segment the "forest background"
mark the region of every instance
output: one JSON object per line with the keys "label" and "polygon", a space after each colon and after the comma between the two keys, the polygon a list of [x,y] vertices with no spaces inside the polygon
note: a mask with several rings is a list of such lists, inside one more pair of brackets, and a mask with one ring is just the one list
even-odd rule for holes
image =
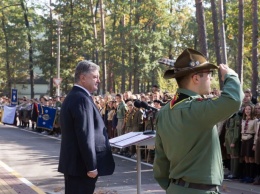
{"label": "forest background", "polygon": [[[77,63],[84,59],[92,61],[101,66],[101,86],[97,94],[118,93],[130,90],[134,93],[148,92],[154,84],[160,85],[161,91],[167,91],[174,93],[177,87],[175,81],[163,79],[164,70],[171,68],[158,63],[158,59],[165,57],[175,60],[178,55],[187,47],[201,51],[210,61],[216,64],[225,63],[236,70],[239,75],[243,89],[250,88],[255,96],[259,90],[259,56],[258,52],[259,46],[259,11],[260,6],[256,0],[137,0],[48,0],[44,1],[28,0],[0,0],[0,20],[1,24],[0,37],[0,92],[4,95],[10,95],[11,87],[20,82],[26,82],[30,83],[32,99],[34,95],[34,83],[36,79],[46,79],[50,85],[50,96],[55,95],[55,88],[53,84],[53,78],[62,77],[61,90],[64,95],[73,87],[74,70]],[[219,83],[217,73],[212,87],[221,88],[223,83]],[[41,75],[35,75],[35,68],[39,68],[43,71]]]}

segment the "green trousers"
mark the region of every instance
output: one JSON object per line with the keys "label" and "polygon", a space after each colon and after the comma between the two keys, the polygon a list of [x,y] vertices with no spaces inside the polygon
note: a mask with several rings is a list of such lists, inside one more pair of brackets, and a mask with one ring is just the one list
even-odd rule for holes
{"label": "green trousers", "polygon": [[170,183],[170,184],[166,191],[167,194],[220,194],[220,192],[218,191],[208,191],[195,189],[183,187],[183,186],[176,185],[172,183]]}
{"label": "green trousers", "polygon": [[239,158],[231,158],[231,167],[230,165],[231,169],[231,173],[234,177],[238,177],[239,173],[238,174],[239,168]]}

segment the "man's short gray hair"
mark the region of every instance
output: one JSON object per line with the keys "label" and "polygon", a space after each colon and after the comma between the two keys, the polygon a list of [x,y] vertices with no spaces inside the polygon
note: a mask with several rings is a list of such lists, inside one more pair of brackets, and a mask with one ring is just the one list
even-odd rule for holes
{"label": "man's short gray hair", "polygon": [[78,83],[80,79],[80,75],[83,74],[85,74],[98,70],[99,72],[100,68],[100,67],[94,63],[86,60],[82,60],[84,61],[79,62],[76,67],[75,69],[74,80],[75,83]]}

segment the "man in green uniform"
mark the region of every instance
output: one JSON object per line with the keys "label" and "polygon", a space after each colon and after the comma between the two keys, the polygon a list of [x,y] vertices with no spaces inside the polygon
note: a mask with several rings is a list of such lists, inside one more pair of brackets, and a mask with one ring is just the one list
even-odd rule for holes
{"label": "man in green uniform", "polygon": [[[223,182],[223,169],[221,153],[217,129],[215,125],[222,120],[226,119],[239,109],[243,98],[243,94],[237,74],[226,65],[220,63],[219,68],[224,85],[220,96],[212,99],[206,99],[201,96],[210,94],[210,87],[213,69],[218,69],[218,66],[209,63],[201,53],[192,49],[185,49],[177,59],[172,69],[166,71],[164,75],[165,79],[175,78],[179,87],[175,96],[171,101],[160,110],[157,119],[155,147],[154,176],[162,188],[165,189],[167,194],[198,194],[219,193],[218,186]],[[160,62],[167,63],[167,59]]]}

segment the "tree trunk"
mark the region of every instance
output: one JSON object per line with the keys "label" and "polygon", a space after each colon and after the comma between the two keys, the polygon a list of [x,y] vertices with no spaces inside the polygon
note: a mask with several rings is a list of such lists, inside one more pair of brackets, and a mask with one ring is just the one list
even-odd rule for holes
{"label": "tree trunk", "polygon": [[244,0],[239,0],[239,23],[238,44],[238,75],[240,79],[241,83],[242,86],[243,84],[243,65],[244,47]]}
{"label": "tree trunk", "polygon": [[220,27],[220,38],[221,54],[221,63],[227,64],[227,60],[226,45],[226,39],[225,30],[224,17],[223,0],[219,0],[219,11]]}
{"label": "tree trunk", "polygon": [[34,98],[34,79],[33,62],[33,51],[31,35],[30,31],[30,27],[28,19],[28,11],[26,6],[25,8],[24,1],[22,0],[20,0],[22,9],[24,14],[24,17],[25,25],[27,29],[27,35],[29,47],[29,71],[30,77],[31,93],[31,99]]}
{"label": "tree trunk", "polygon": [[253,23],[252,31],[253,29],[252,36],[252,71],[253,77],[252,82],[251,89],[253,96],[257,96],[258,72],[258,57],[257,59],[258,53],[257,45],[258,39],[258,8],[257,1],[259,0],[252,0],[252,16],[253,20],[252,25]]}
{"label": "tree trunk", "polygon": [[[152,85],[156,85],[157,84],[156,81],[157,81],[156,78],[157,71],[156,70],[157,68],[156,67],[152,69],[152,76],[151,74]],[[156,60],[154,52],[155,53],[156,52],[154,48],[153,46],[152,51],[150,59],[151,57],[151,61],[155,61]],[[152,31],[153,33],[156,32],[156,24],[155,22],[152,26]]]}
{"label": "tree trunk", "polygon": [[2,28],[4,36],[5,41],[5,45],[6,49],[5,47],[6,53],[5,57],[6,63],[6,72],[7,84],[7,88],[8,94],[7,92],[8,97],[11,97],[11,76],[10,67],[9,50],[9,43],[6,30],[5,20],[5,16],[3,10],[2,13]]}
{"label": "tree trunk", "polygon": [[103,88],[101,89],[103,89],[102,93],[105,94],[107,90],[107,81],[106,58],[106,40],[105,23],[104,18],[105,18],[104,16],[105,12],[104,14],[103,4],[103,0],[100,0],[100,7],[101,21],[101,25],[102,41],[102,45],[103,49],[102,56],[102,84]]}
{"label": "tree trunk", "polygon": [[[122,68],[121,66],[122,73],[122,77],[121,79],[122,81],[121,84],[122,82],[121,87],[121,92],[125,92],[126,79],[125,64],[125,46],[123,45],[126,45],[125,36],[123,31],[120,32],[120,33],[122,48],[121,58]],[[125,16],[124,14],[122,19],[121,20],[121,24],[123,30],[125,27]]]}
{"label": "tree trunk", "polygon": [[[93,26],[94,42],[93,41],[94,47],[92,52],[93,54],[92,59],[98,66],[99,64],[99,52],[97,48],[98,48],[97,45],[97,27],[96,23],[97,11],[99,3],[99,0],[96,2],[95,13],[94,10],[94,5],[93,0],[90,0],[90,10],[92,17]],[[100,89],[99,87],[97,93],[100,93]]]}
{"label": "tree trunk", "polygon": [[[138,92],[139,94],[139,71],[138,67],[139,61],[139,49],[135,44],[134,48],[134,52],[133,50],[134,56],[133,66],[134,86],[133,93],[137,94]],[[138,26],[138,25],[140,21],[140,15],[138,9],[135,9],[135,16],[134,25],[137,26]],[[135,43],[139,42],[138,41],[138,38],[135,37]],[[141,4],[141,0],[137,0],[137,3],[140,4]]]}
{"label": "tree trunk", "polygon": [[208,56],[207,42],[206,33],[206,25],[205,21],[204,8],[202,2],[202,0],[195,0],[196,6],[196,17],[198,26],[199,44],[200,52],[202,52],[207,58]]}
{"label": "tree trunk", "polygon": [[[218,25],[218,21],[217,8],[215,0],[211,0],[211,4],[212,18],[214,33],[214,40],[215,52],[217,60],[217,63],[218,65],[221,64],[221,60],[220,45],[219,30]],[[218,73],[219,83],[219,84],[221,90],[223,86],[223,82],[221,80],[221,75],[222,74]]]}
{"label": "tree trunk", "polygon": [[133,64],[134,62],[133,71],[133,78],[134,84],[133,93],[135,94],[139,93],[139,72],[138,68],[139,60],[138,48],[136,45],[134,48],[134,59]]}
{"label": "tree trunk", "polygon": [[[130,4],[129,21],[129,27],[130,31],[129,36],[128,40],[129,39],[128,56],[128,65],[129,63],[128,67],[133,67],[132,62],[133,48],[132,44],[133,45],[132,41],[133,41],[132,31],[132,27],[133,11],[133,0],[130,0]],[[128,75],[128,86],[127,90],[130,91],[132,91],[132,82],[133,68],[129,68]]]}
{"label": "tree trunk", "polygon": [[132,91],[132,86],[133,80],[132,82],[133,77],[133,73],[131,70],[128,75],[129,76],[129,80],[128,91]]}
{"label": "tree trunk", "polygon": [[[128,64],[129,62],[129,67],[132,67],[132,48],[133,50],[132,44],[133,36],[132,38],[132,33],[130,33],[129,40],[129,47],[128,54],[129,52],[129,57]],[[129,19],[129,29],[132,30],[131,27],[132,29],[132,18],[133,4],[133,0],[130,0],[130,11],[129,16],[130,14]],[[129,68],[129,74],[128,72],[129,79],[128,90],[131,91],[132,91],[132,69]]]}
{"label": "tree trunk", "polygon": [[[173,59],[173,53],[172,55],[173,50],[172,52],[173,48],[173,47],[172,43],[170,43],[169,48],[168,55],[169,59]],[[170,12],[172,15],[173,11],[173,4],[172,0],[171,0],[170,5]],[[171,37],[173,33],[173,31],[170,27],[169,33],[169,37]]]}
{"label": "tree trunk", "polygon": [[[98,52],[96,42],[97,44],[97,35],[96,20],[96,14],[94,14],[94,11],[93,0],[90,0],[90,9],[92,17],[93,26],[94,40],[93,58],[93,60],[98,66]],[[98,0],[97,3],[98,5]]]}
{"label": "tree trunk", "polygon": [[[49,28],[50,32],[49,35],[50,51],[50,59],[49,61],[51,66],[50,71],[50,96],[53,96],[53,74],[54,76],[53,68],[54,70],[53,59],[52,61],[53,57],[53,23],[52,10],[50,7],[50,30]],[[50,0],[50,6],[52,2],[52,1],[53,0]]]}

